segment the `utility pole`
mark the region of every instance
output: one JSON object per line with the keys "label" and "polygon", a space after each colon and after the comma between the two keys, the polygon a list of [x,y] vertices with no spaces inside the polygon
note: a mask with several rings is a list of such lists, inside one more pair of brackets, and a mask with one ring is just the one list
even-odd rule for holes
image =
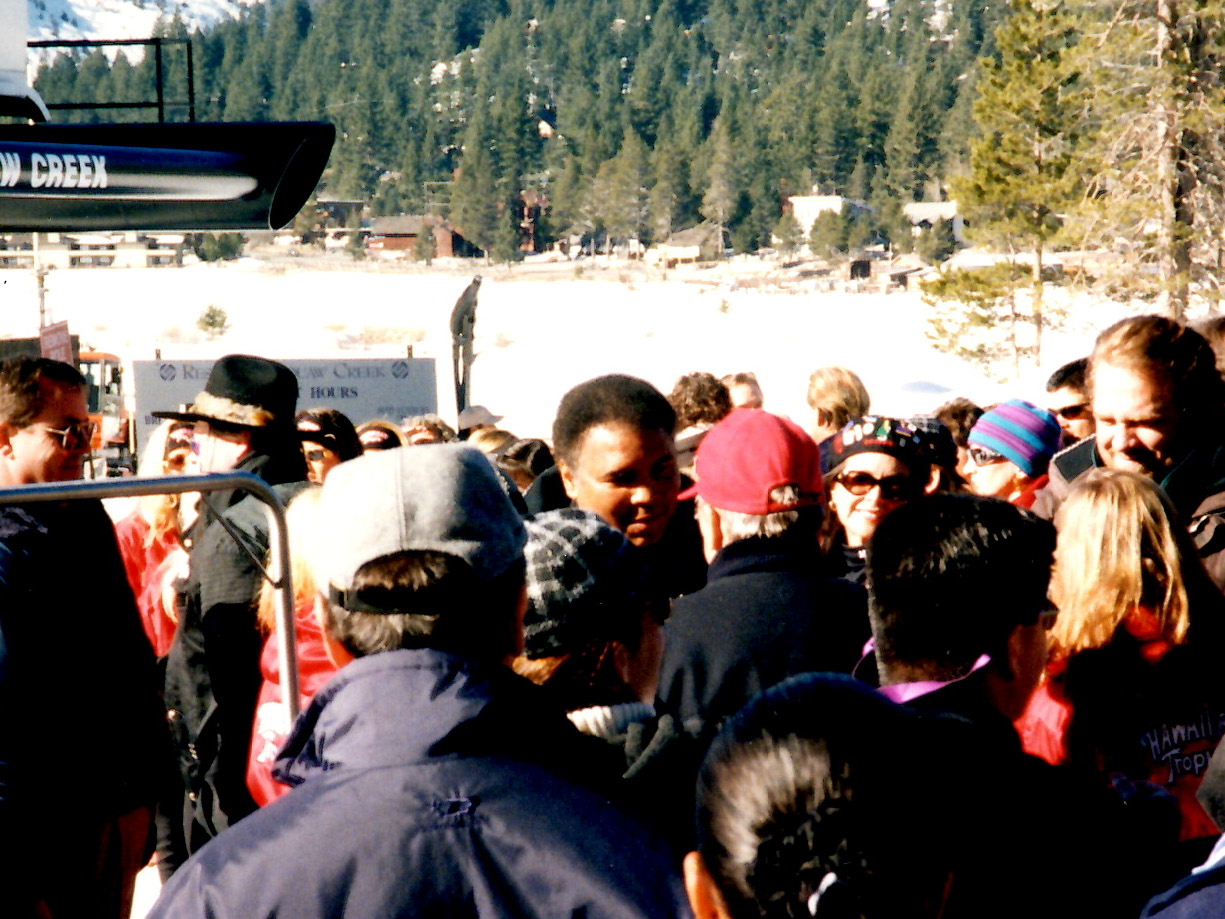
{"label": "utility pole", "polygon": [[34,232],[33,237],[34,269],[37,287],[39,315],[39,330],[46,326],[46,306],[45,302],[46,290],[45,280],[49,270],[41,261],[39,242],[40,233]]}

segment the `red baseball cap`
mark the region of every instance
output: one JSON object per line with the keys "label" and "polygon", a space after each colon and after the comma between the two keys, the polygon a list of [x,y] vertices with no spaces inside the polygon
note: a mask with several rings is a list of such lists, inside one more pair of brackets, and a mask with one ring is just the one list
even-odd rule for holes
{"label": "red baseball cap", "polygon": [[[779,512],[820,503],[823,489],[819,447],[803,429],[791,421],[761,409],[737,408],[708,430],[697,451],[694,467],[697,483],[679,496],[683,500],[699,495],[710,505],[723,510],[758,515]],[[802,493],[798,504],[780,505],[770,501],[770,490],[783,485],[797,485]]]}

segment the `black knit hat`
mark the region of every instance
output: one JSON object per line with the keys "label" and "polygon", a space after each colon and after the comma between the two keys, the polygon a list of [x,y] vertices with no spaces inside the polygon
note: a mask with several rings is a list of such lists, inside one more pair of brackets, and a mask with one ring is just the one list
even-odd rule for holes
{"label": "black knit hat", "polygon": [[620,532],[593,513],[573,507],[543,512],[525,520],[529,538],[525,548],[528,607],[524,619],[524,655],[532,659],[576,652],[591,642],[628,637],[639,627],[642,607],[644,568],[637,551]]}
{"label": "black knit hat", "polygon": [[203,391],[198,394],[192,404],[178,411],[153,412],[153,417],[187,421],[214,421],[247,428],[292,427],[299,390],[297,379],[289,368],[275,361],[248,355],[226,355],[214,364]]}

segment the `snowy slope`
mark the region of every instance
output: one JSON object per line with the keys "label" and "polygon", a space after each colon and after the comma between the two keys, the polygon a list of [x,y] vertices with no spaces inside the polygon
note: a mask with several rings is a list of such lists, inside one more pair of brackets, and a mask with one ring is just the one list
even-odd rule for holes
{"label": "snowy slope", "polygon": [[158,19],[169,20],[177,12],[189,28],[210,24],[224,18],[238,15],[243,8],[262,0],[27,0],[29,19],[29,36],[30,40],[147,38],[151,36]]}

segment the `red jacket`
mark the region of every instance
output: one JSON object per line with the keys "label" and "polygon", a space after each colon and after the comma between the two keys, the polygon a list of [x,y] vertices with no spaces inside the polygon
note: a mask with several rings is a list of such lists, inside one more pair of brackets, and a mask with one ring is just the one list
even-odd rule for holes
{"label": "red jacket", "polygon": [[1177,799],[1181,816],[1180,838],[1186,840],[1219,835],[1218,829],[1195,797],[1208,762],[1225,726],[1225,692],[1214,689],[1211,668],[1206,668],[1200,655],[1189,644],[1172,647],[1160,639],[1150,617],[1140,609],[1123,623],[1106,646],[1051,662],[1044,680],[1016,725],[1026,751],[1054,764],[1080,765],[1107,776],[1120,773],[1133,781],[1148,781],[1166,789]]}
{"label": "red jacket", "polygon": [[172,530],[146,546],[150,526],[137,509],[115,524],[116,537],[126,574],[139,610],[143,627],[157,657],[163,657],[168,653],[177,623],[166,613],[161,598],[164,572],[162,566],[169,554],[181,544]]}
{"label": "red jacket", "polygon": [[[275,631],[266,639],[261,658],[261,670],[264,678],[259,697],[247,768],[247,786],[255,802],[262,807],[288,791],[288,787],[273,779],[271,771],[277,755],[287,736],[290,726],[284,720],[278,660],[279,644]],[[299,679],[300,707],[305,709],[316,691],[328,681],[337,669],[326,656],[323,634],[315,618],[313,605],[298,607],[295,614]]]}

